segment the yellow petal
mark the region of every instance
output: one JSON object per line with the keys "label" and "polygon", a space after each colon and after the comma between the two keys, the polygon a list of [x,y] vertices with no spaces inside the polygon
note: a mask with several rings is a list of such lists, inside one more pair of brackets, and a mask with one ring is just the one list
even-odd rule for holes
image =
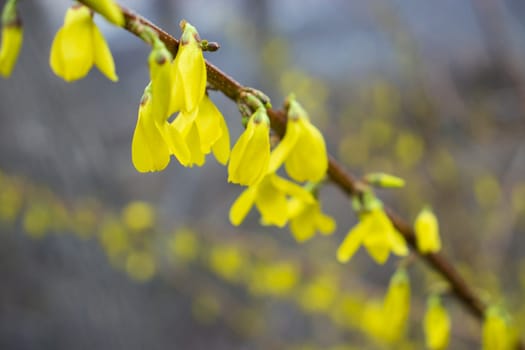
{"label": "yellow petal", "polygon": [[230,162],[228,168],[228,181],[230,182],[248,186],[259,182],[267,172],[268,168],[270,153],[269,130],[269,125],[264,121],[255,122],[255,115],[250,118],[248,126],[232,150]]}
{"label": "yellow petal", "polygon": [[256,188],[249,187],[244,191],[240,195],[233,204],[230,210],[229,215],[230,222],[235,226],[240,225],[247,215],[251,209],[255,201],[256,192]]}
{"label": "yellow petal", "polygon": [[268,175],[270,180],[271,180],[274,187],[280,191],[286,194],[296,198],[306,203],[314,203],[315,199],[311,193],[300,186],[290,181],[275,175]]}
{"label": "yellow petal", "polygon": [[192,42],[185,45],[180,45],[177,55],[174,62],[176,78],[176,82],[174,94],[183,97],[183,103],[182,110],[191,111],[196,108],[203,97],[205,92],[206,82],[206,68],[202,50],[197,42]]}
{"label": "yellow petal", "polygon": [[148,60],[151,83],[152,107],[152,114],[155,121],[160,125],[161,125],[168,119],[172,85],[173,83],[171,69],[171,61],[172,57],[168,50],[163,45],[154,48],[150,54]]}
{"label": "yellow petal", "polygon": [[14,24],[12,25],[4,25],[2,29],[2,45],[0,51],[0,74],[4,77],[9,77],[15,65],[22,45],[23,39],[23,30],[21,26]]}
{"label": "yellow petal", "polygon": [[83,2],[98,13],[105,17],[109,21],[114,24],[121,27],[123,26],[125,21],[124,16],[120,8],[114,1],[110,0],[84,0]]}
{"label": "yellow petal", "polygon": [[174,155],[181,165],[185,166],[189,166],[191,160],[191,156],[190,151],[186,143],[185,138],[174,126],[169,124],[168,122],[164,122],[163,126],[161,127],[162,135],[170,151],[170,154]]}
{"label": "yellow petal", "polygon": [[291,178],[297,181],[310,181],[317,182],[323,179],[328,169],[328,160],[325,142],[322,133],[305,118],[301,118],[297,120],[301,129],[298,138],[293,149],[289,154],[285,162],[285,167],[288,174]]}
{"label": "yellow petal", "polygon": [[286,223],[288,219],[286,194],[278,190],[273,186],[272,179],[276,175],[270,174],[262,180],[260,184],[257,185],[257,193],[255,203],[261,214],[264,223],[270,225],[274,225],[282,228]]}
{"label": "yellow petal", "polygon": [[212,151],[215,157],[220,164],[226,165],[230,156],[230,139],[228,127],[224,118],[221,113],[220,123],[221,135],[219,139],[212,145]]}
{"label": "yellow petal", "polygon": [[92,23],[93,44],[94,58],[94,62],[98,69],[109,79],[114,82],[118,81],[118,77],[116,74],[114,61],[110,50],[102,34],[96,25]]}
{"label": "yellow petal", "polygon": [[322,234],[327,235],[328,235],[334,232],[337,226],[335,220],[331,217],[322,213],[323,212],[319,212],[319,214],[315,217],[316,219],[316,225],[318,229]]}
{"label": "yellow petal", "polygon": [[221,127],[224,119],[221,113],[206,94],[199,105],[198,112],[195,121],[200,137],[201,147],[201,151],[205,154],[209,153],[213,144],[215,144],[222,135],[223,131]]}
{"label": "yellow petal", "polygon": [[385,297],[383,306],[384,324],[389,326],[385,328],[385,334],[386,340],[393,342],[399,340],[404,335],[408,319],[410,307],[410,282],[407,274],[405,270],[402,269],[397,271],[392,277]]}
{"label": "yellow petal", "polygon": [[400,256],[406,256],[409,254],[409,250],[405,240],[403,236],[398,232],[394,229],[390,232],[389,236],[391,247],[392,252],[397,255]]}
{"label": "yellow petal", "polygon": [[364,227],[362,222],[359,223],[351,229],[339,247],[337,251],[337,260],[341,263],[345,263],[349,261],[353,256],[359,248],[363,241],[366,231],[365,233]]}
{"label": "yellow petal", "polygon": [[288,118],[287,127],[285,135],[277,146],[272,152],[270,156],[269,172],[276,172],[279,168],[285,161],[289,154],[295,146],[299,136],[300,127],[297,119]]}
{"label": "yellow petal", "polygon": [[148,114],[150,113],[150,101],[146,98],[140,103],[138,119],[132,141],[132,161],[136,169],[140,172],[162,171],[168,164],[170,159],[170,155],[168,147],[164,140],[160,131],[157,127],[152,119]]}
{"label": "yellow petal", "polygon": [[60,28],[55,35],[51,47],[50,57],[49,62],[51,68],[56,75],[62,77],[65,73],[65,64],[63,60],[62,51],[62,34],[63,28]]}
{"label": "yellow petal", "polygon": [[[59,37],[54,39],[51,50],[51,67],[56,74],[69,82],[83,78],[89,71],[93,63],[94,56],[92,30],[92,20],[90,10],[83,6],[78,7],[73,7],[67,10],[65,22]],[[54,55],[60,55],[59,60]],[[56,65],[52,63],[63,63]]]}
{"label": "yellow petal", "polygon": [[311,238],[315,235],[315,217],[311,215],[310,211],[306,210],[303,213],[290,220],[290,229],[295,239],[299,242],[303,242]]}

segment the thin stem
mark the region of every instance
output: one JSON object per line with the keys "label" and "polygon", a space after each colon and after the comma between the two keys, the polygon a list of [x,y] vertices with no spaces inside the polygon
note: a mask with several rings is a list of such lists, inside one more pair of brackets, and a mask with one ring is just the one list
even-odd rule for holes
{"label": "thin stem", "polygon": [[[442,254],[420,254],[416,248],[415,235],[411,224],[399,217],[392,209],[385,207],[385,211],[395,227],[404,237],[413,250],[432,268],[442,276],[450,285],[451,291],[472,314],[482,322],[487,306],[474,291],[449,260]],[[212,64],[206,61],[208,83],[232,100],[237,102],[242,92],[250,88],[244,86]],[[347,196],[362,195],[366,186],[354,176],[346,171],[333,157],[329,155],[328,175],[332,182],[338,186]],[[178,40],[145,18],[121,6],[126,20],[124,28],[140,38],[140,33],[136,32],[136,26],[132,24],[137,21],[153,29],[175,57],[178,47]],[[286,111],[268,108],[267,113],[271,121],[271,127],[281,138],[286,130]],[[520,341],[517,345],[517,349],[525,349]]]}

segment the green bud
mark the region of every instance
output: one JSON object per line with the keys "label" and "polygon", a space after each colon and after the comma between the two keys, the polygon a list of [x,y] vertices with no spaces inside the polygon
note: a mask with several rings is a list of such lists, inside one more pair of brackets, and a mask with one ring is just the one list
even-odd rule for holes
{"label": "green bud", "polygon": [[380,173],[372,173],[368,174],[364,177],[365,181],[374,186],[386,188],[399,188],[405,186],[405,181],[398,177],[389,174],[378,172]]}

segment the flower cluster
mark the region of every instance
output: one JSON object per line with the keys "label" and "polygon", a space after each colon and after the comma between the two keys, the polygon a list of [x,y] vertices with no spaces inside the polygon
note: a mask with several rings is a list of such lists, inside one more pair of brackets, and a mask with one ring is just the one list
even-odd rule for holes
{"label": "flower cluster", "polygon": [[[229,158],[230,148],[229,132],[223,116],[206,94],[206,68],[198,32],[191,24],[183,20],[180,25],[183,31],[177,55],[173,57],[164,44],[153,32],[148,34],[153,47],[148,60],[151,82],[146,88],[140,104],[137,123],[132,141],[132,161],[136,169],[141,172],[160,171],[168,165],[172,154],[183,166],[204,165],[205,156],[211,152],[221,164],[226,164]],[[170,118],[175,114],[175,118],[170,122]]]}

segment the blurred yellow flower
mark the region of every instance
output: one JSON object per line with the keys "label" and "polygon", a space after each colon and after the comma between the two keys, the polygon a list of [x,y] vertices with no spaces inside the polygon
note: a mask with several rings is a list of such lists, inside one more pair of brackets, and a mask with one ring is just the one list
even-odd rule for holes
{"label": "blurred yellow flower", "polygon": [[86,76],[93,64],[107,77],[113,81],[117,81],[118,78],[115,72],[115,66],[110,50],[101,33],[93,21],[92,14],[89,8],[81,5],[75,5],[67,10],[63,26],[56,34],[51,47],[50,61],[50,65],[54,73],[69,82],[80,79]]}
{"label": "blurred yellow flower", "polygon": [[318,231],[325,235],[330,234],[336,229],[336,221],[331,217],[324,214],[321,210],[321,205],[318,200],[308,203],[297,198],[293,198],[288,201],[288,213],[290,220],[290,229],[293,235],[298,242],[303,242],[313,237],[316,231]]}
{"label": "blurred yellow flower", "polygon": [[404,336],[409,315],[410,305],[410,284],[408,275],[404,269],[399,269],[392,277],[386,294],[384,299],[383,310],[384,339],[391,343],[399,340]]}
{"label": "blurred yellow flower", "polygon": [[494,306],[490,306],[485,313],[485,318],[482,329],[482,346],[483,350],[509,350],[514,349],[514,339],[508,321],[501,310]]}
{"label": "blurred yellow flower", "polygon": [[155,223],[155,210],[153,206],[149,203],[142,201],[132,201],[125,206],[122,211],[122,220],[125,226],[129,229],[133,231],[142,231],[150,229],[154,227]]}
{"label": "blurred yellow flower", "polygon": [[20,19],[17,14],[16,5],[16,0],[8,0],[4,6],[2,13],[2,39],[0,51],[0,74],[4,77],[9,77],[16,63],[23,41],[23,28]]}
{"label": "blurred yellow flower", "polygon": [[381,207],[377,207],[361,213],[359,223],[351,229],[339,247],[337,253],[337,259],[343,263],[349,261],[361,245],[364,245],[370,255],[377,263],[382,264],[386,262],[390,253],[391,252],[399,256],[407,256],[409,251],[406,243],[403,237],[393,226],[391,222]]}
{"label": "blurred yellow flower", "polygon": [[251,116],[246,129],[239,138],[232,150],[228,167],[228,181],[230,182],[249,186],[258,183],[267,174],[270,155],[270,142],[269,138],[270,122],[265,110],[262,106]]}
{"label": "blurred yellow flower", "polygon": [[170,108],[171,114],[181,110],[187,112],[191,112],[197,107],[204,96],[205,92],[207,78],[205,61],[203,55],[199,35],[195,27],[183,20],[180,25],[183,32],[180,41],[178,51],[173,64],[173,73],[175,77],[175,83],[172,91],[173,95]]}
{"label": "blurred yellow flower", "polygon": [[322,180],[326,173],[328,168],[328,159],[325,142],[323,136],[315,126],[310,123],[307,113],[293,97],[288,97],[288,119],[286,133],[282,140],[273,151],[270,160],[269,171],[274,172],[284,163],[286,171],[291,178],[297,181],[312,181],[316,182]]}
{"label": "blurred yellow flower", "polygon": [[125,22],[124,16],[120,8],[115,1],[111,0],[84,0],[83,2],[98,13],[105,17],[109,21],[114,24],[118,26],[123,26]]}
{"label": "blurred yellow flower", "polygon": [[441,248],[441,242],[439,234],[439,227],[438,222],[436,217],[430,208],[424,208],[418,215],[415,221],[414,226],[416,237],[417,248],[422,254],[433,253],[439,252]]}
{"label": "blurred yellow flower", "polygon": [[233,204],[230,210],[229,217],[232,224],[236,226],[240,225],[254,204],[255,204],[261,214],[262,224],[275,225],[282,228],[287,222],[289,218],[287,196],[295,197],[304,202],[314,204],[315,200],[311,194],[300,186],[273,173],[269,173],[258,183],[247,188],[236,200]]}
{"label": "blurred yellow flower", "polygon": [[437,294],[429,297],[427,304],[427,309],[425,314],[423,327],[426,341],[426,347],[431,350],[442,350],[447,348],[449,343],[451,326],[450,319],[447,311],[442,304],[441,299]]}

